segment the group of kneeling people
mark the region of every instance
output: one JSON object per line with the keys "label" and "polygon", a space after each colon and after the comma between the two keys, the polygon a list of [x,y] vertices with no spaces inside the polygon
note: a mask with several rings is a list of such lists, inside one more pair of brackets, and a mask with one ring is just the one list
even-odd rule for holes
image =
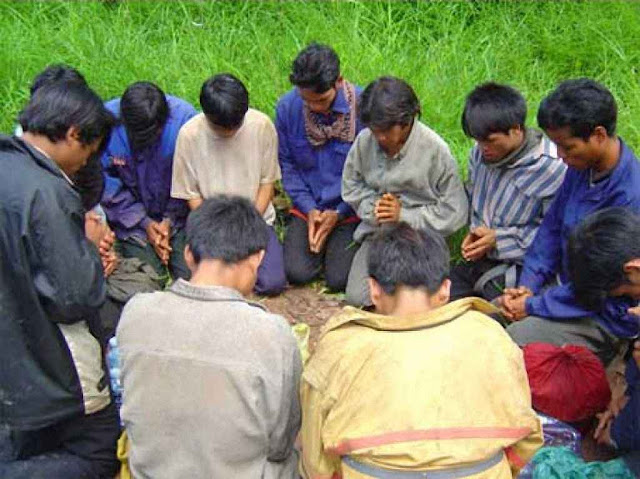
{"label": "group of kneeling people", "polygon": [[[295,87],[277,102],[275,127],[267,115],[250,108],[246,86],[230,74],[215,75],[201,86],[201,112],[149,82],[134,83],[117,99],[104,104],[75,69],[53,65],[36,78],[16,136],[0,136],[0,295],[2,358],[0,417],[0,477],[114,477],[120,424],[105,372],[103,350],[116,325],[125,394],[120,414],[130,441],[129,466],[134,477],[308,478],[407,477],[512,477],[543,443],[540,422],[533,408],[520,347],[536,342],[583,345],[607,364],[638,336],[640,315],[640,162],[616,133],[617,106],[610,91],[589,78],[564,81],[541,102],[538,112],[540,130],[525,126],[527,107],[522,95],[512,87],[487,82],[466,96],[461,127],[474,141],[465,185],[446,142],[420,120],[421,106],[411,86],[399,78],[381,77],[362,90],[341,76],[338,55],[327,45],[311,44],[297,55],[289,78]],[[345,291],[348,306],[328,322],[305,369],[288,321],[250,299],[253,293],[272,295],[322,274],[330,290]],[[604,413],[597,440],[623,451],[640,450],[639,348],[627,363],[628,400]],[[282,245],[274,229],[276,214],[272,201],[278,179],[291,201]],[[469,222],[461,250],[464,261],[451,267],[446,238]],[[168,271],[174,282],[161,292]]]}

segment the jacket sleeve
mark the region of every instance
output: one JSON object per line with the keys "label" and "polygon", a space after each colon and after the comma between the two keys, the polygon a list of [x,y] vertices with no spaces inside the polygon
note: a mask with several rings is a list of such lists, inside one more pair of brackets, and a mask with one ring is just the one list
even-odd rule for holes
{"label": "jacket sleeve", "polygon": [[144,229],[149,224],[151,220],[147,215],[145,207],[127,187],[120,178],[113,164],[112,157],[108,148],[103,154],[102,159],[103,170],[105,173],[105,188],[101,203],[110,224],[117,225],[118,229],[128,230],[134,228],[140,224]]}
{"label": "jacket sleeve", "polygon": [[321,392],[306,381],[304,379],[301,387],[302,417],[302,425],[300,433],[300,438],[302,446],[302,456],[300,464],[300,473],[304,479],[330,479],[341,472],[340,457],[325,453],[322,437],[322,431],[325,420],[330,410],[326,403]]}
{"label": "jacket sleeve", "polygon": [[291,333],[291,337],[286,348],[283,369],[283,386],[279,400],[280,407],[275,425],[275,429],[271,432],[269,442],[268,460],[272,462],[284,462],[295,452],[294,443],[299,431],[301,418],[299,391],[302,366],[300,352]]}
{"label": "jacket sleeve", "polygon": [[360,146],[362,135],[359,135],[356,139],[348,153],[343,170],[341,192],[343,200],[351,206],[362,220],[372,225],[376,225],[376,221],[374,211],[376,201],[380,195],[377,191],[367,184],[363,172],[363,161]]}
{"label": "jacket sleeve", "polygon": [[521,469],[527,464],[544,442],[541,423],[531,404],[531,394],[522,351],[517,345],[510,344],[510,354],[506,355],[511,361],[513,368],[512,385],[506,383],[501,386],[508,392],[508,397],[513,398],[509,410],[515,426],[529,428],[529,433],[504,450],[512,470],[513,478],[517,477]]}
{"label": "jacket sleeve", "polygon": [[512,226],[498,227],[494,228],[496,235],[495,258],[501,260],[521,260],[525,255],[528,248],[532,243],[538,229],[538,224],[525,224]]}
{"label": "jacket sleeve", "polygon": [[566,202],[566,190],[565,183],[563,183],[544,218],[540,227],[534,239],[525,256],[524,265],[519,285],[527,287],[535,294],[550,280],[559,269],[562,255],[561,248],[562,237],[561,233],[563,212]]}
{"label": "jacket sleeve", "polygon": [[448,149],[441,150],[439,162],[444,166],[434,184],[435,201],[429,204],[409,207],[401,206],[400,220],[408,223],[416,229],[421,229],[428,225],[437,230],[445,236],[451,235],[465,224],[468,218],[468,199],[459,174],[456,163]]}
{"label": "jacket sleeve", "polygon": [[29,249],[35,263],[34,285],[43,307],[52,321],[62,323],[72,323],[95,316],[107,296],[102,267],[97,249],[85,236],[81,216],[71,214],[59,205],[59,200],[51,195],[38,194],[32,202],[28,238],[30,245]]}
{"label": "jacket sleeve", "polygon": [[289,147],[289,132],[287,126],[287,115],[285,103],[280,102],[276,111],[276,129],[278,137],[278,156],[280,164],[282,177],[282,184],[284,189],[291,199],[294,206],[306,215],[313,209],[317,207],[315,200],[310,189],[303,179],[294,159],[294,154]]}

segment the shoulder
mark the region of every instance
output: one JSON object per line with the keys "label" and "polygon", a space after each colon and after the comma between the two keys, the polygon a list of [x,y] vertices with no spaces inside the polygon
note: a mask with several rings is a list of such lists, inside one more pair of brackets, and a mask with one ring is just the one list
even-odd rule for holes
{"label": "shoulder", "polygon": [[417,139],[421,144],[437,151],[447,152],[447,154],[450,150],[448,145],[442,137],[429,127],[420,121],[416,120],[418,122],[416,130],[417,135]]}
{"label": "shoulder", "polygon": [[247,127],[254,128],[260,131],[264,131],[275,132],[275,128],[272,121],[270,117],[264,113],[258,110],[251,108],[250,107],[245,116],[245,120]]}
{"label": "shoulder", "polygon": [[201,134],[206,133],[207,129],[206,118],[204,113],[199,113],[194,116],[187,121],[181,128],[179,132],[179,136],[189,139],[193,139]]}
{"label": "shoulder", "polygon": [[280,111],[289,110],[296,107],[301,107],[302,103],[302,99],[299,94],[297,88],[293,88],[279,98],[277,105],[277,110]]}
{"label": "shoulder", "polygon": [[186,114],[190,114],[195,115],[196,111],[192,104],[185,100],[175,96],[170,95],[166,95],[167,102],[170,110],[173,114],[173,112],[183,115]]}

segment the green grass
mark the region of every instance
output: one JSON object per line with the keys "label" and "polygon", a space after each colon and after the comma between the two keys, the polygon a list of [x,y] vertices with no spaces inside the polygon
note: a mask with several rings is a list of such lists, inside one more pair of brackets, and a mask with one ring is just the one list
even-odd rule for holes
{"label": "green grass", "polygon": [[459,117],[465,95],[478,83],[493,80],[510,84],[520,89],[528,100],[530,123],[534,123],[538,101],[561,80],[584,75],[600,80],[612,90],[619,103],[619,131],[631,146],[640,151],[640,87],[638,81],[640,50],[640,2],[575,1],[549,2],[544,1],[408,2],[390,1],[258,2],[0,2],[0,37],[4,46],[0,62],[0,132],[11,132],[16,116],[28,97],[28,87],[33,76],[51,62],[64,62],[76,66],[105,100],[120,94],[130,82],[143,79],[157,82],[166,92],[186,98],[196,105],[200,86],[206,77],[221,71],[233,72],[247,84],[252,106],[272,115],[278,97],[289,89],[288,74],[292,59],[301,47],[313,40],[332,44],[341,57],[345,77],[363,86],[378,76],[386,74],[401,76],[414,86],[423,106],[422,119],[449,143],[464,175],[467,152],[471,144],[459,127]]}

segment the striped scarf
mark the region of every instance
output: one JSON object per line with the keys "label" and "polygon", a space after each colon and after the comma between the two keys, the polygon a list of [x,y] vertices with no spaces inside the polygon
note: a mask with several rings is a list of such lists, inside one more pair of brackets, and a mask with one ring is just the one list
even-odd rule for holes
{"label": "striped scarf", "polygon": [[306,135],[312,146],[317,147],[321,146],[333,138],[341,141],[350,143],[354,141],[356,133],[356,94],[354,85],[346,81],[343,81],[343,90],[347,102],[349,106],[349,112],[345,114],[337,113],[333,122],[328,125],[321,123],[327,117],[321,114],[312,112],[306,103],[303,104],[303,109]]}

